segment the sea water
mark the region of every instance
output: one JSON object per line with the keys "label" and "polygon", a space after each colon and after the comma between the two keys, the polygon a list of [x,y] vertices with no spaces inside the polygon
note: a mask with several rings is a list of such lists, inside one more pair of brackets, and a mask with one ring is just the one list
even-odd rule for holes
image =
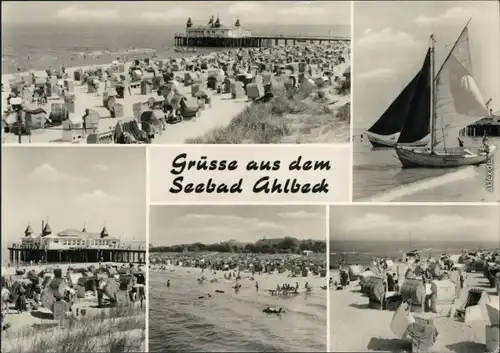
{"label": "sea water", "polygon": [[[284,274],[266,275],[254,275],[260,286],[259,292],[255,288],[255,282],[250,280],[251,273],[242,273],[241,288],[237,294],[233,288],[235,280],[224,280],[222,271],[218,271],[216,276],[207,270],[202,274],[200,269],[191,269],[171,267],[164,272],[150,270],[149,331],[149,352],[214,351],[241,352],[326,351],[326,317],[327,313],[326,294],[320,287],[326,284],[326,279],[316,276],[289,278]],[[277,284],[293,284],[299,282],[302,293],[287,298],[271,296],[268,290],[275,289]],[[268,306],[285,308],[286,313],[280,316],[261,312]],[[307,280],[314,288],[311,294],[305,294],[303,288]],[[203,275],[209,279],[203,284],[198,284],[197,279]],[[199,300],[199,296],[210,293],[212,298]],[[219,283],[208,283],[213,277],[218,277]],[[168,279],[172,283],[168,289],[166,284]],[[214,293],[217,288],[226,293]]]}
{"label": "sea water", "polygon": [[[353,137],[353,199],[359,201],[373,200],[377,201],[440,202],[496,202],[500,200],[500,157],[495,157],[499,152],[497,148],[490,165],[469,166],[458,168],[413,168],[403,169],[394,149],[390,148],[373,148],[365,136],[361,141],[359,132]],[[463,138],[466,146],[477,146],[481,144],[481,139]],[[500,147],[500,138],[490,138],[490,144],[494,144]],[[492,178],[492,189],[488,188],[487,182],[488,178]]]}
{"label": "sea water", "polygon": [[[153,55],[140,53],[141,49],[154,49],[160,58],[171,56],[190,56],[196,54],[190,53],[178,53],[173,50],[175,33],[184,31],[184,25],[147,25],[136,23],[106,25],[102,24],[56,24],[2,25],[2,74],[16,73],[18,68],[23,72],[31,70],[44,70],[51,66],[56,70],[63,64],[67,67],[107,64],[119,57],[131,59]],[[342,25],[259,25],[252,29],[252,35],[268,35],[279,34],[296,35],[300,34],[319,35],[350,36],[350,26]],[[228,49],[220,48],[197,48],[197,54]],[[86,59],[82,54],[87,53]]]}

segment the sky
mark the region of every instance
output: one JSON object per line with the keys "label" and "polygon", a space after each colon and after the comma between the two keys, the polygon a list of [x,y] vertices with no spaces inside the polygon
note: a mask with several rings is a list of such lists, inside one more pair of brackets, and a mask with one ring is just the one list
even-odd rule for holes
{"label": "sky", "polygon": [[40,233],[42,220],[48,220],[54,234],[68,228],[81,229],[85,225],[88,232],[100,232],[105,223],[111,237],[121,237],[122,241],[146,239],[145,152],[143,148],[123,147],[117,148],[95,147],[70,147],[2,147],[2,243],[17,241],[21,238],[28,223],[30,223],[35,233]]}
{"label": "sky", "polygon": [[475,240],[487,242],[500,242],[500,205],[486,206],[463,206],[459,205],[451,206],[405,205],[404,207],[397,205],[378,206],[364,205],[334,206],[330,208],[330,240],[379,240],[383,241],[390,240],[408,240],[411,232],[413,240],[460,241]]}
{"label": "sky", "polygon": [[485,100],[493,98],[493,110],[500,110],[500,16],[499,3],[495,1],[414,1],[408,2],[392,1],[354,2],[353,67],[353,100],[355,129],[364,129],[370,127],[381,115],[413,77],[421,67],[428,48],[430,34],[434,33],[436,37],[436,67],[439,67],[469,18],[473,18],[469,26],[470,42],[474,76]]}
{"label": "sky", "polygon": [[288,236],[300,239],[309,239],[326,240],[326,210],[324,206],[263,206],[259,205],[245,206],[217,206],[152,206],[150,213],[150,242],[155,246],[169,246],[199,242],[207,244],[211,244],[233,240],[244,243],[255,242],[265,237],[269,239],[282,238]]}
{"label": "sky", "polygon": [[219,16],[222,21],[235,21],[238,16],[243,25],[254,23],[293,24],[350,24],[351,16],[351,6],[349,1],[336,2],[291,1],[287,2],[279,1],[260,2],[244,1],[239,2],[229,1],[177,1],[173,2],[151,1],[105,1],[59,2],[55,1],[39,2],[25,1],[21,2],[2,2],[2,23],[31,23],[35,22],[48,23],[55,21],[71,23],[93,23],[97,22],[118,23],[130,23],[130,21],[141,21],[145,23],[184,24],[189,16],[195,24],[206,24],[210,15]]}

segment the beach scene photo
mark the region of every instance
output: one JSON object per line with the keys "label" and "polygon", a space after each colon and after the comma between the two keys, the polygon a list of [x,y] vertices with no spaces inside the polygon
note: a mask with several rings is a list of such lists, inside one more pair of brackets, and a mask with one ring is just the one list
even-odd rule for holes
{"label": "beach scene photo", "polygon": [[498,352],[500,328],[499,300],[500,284],[500,223],[499,218],[500,206],[496,204],[472,205],[365,205],[330,206],[329,275],[329,351],[337,352],[450,353],[471,353]]}
{"label": "beach scene photo", "polygon": [[2,352],[23,353],[139,352],[146,350],[146,258],[145,153],[143,148],[126,147],[122,148],[24,147],[2,147],[2,292],[1,296]]}
{"label": "beach scene photo", "polygon": [[458,2],[436,1],[388,1],[382,2],[353,2],[354,19],[353,50],[355,57],[353,122],[353,199],[357,201],[398,202],[498,202],[499,167],[495,160],[500,137],[500,22],[500,1],[462,1]]}
{"label": "beach scene photo", "polygon": [[149,289],[149,352],[326,352],[327,328],[326,208],[322,206],[277,206],[251,205],[214,206],[152,206],[150,212]]}
{"label": "beach scene photo", "polygon": [[242,2],[226,1],[126,2],[40,2],[24,1],[2,3],[2,143],[22,144],[37,143],[90,144],[216,144],[345,143],[350,141],[350,37],[351,3],[347,1],[325,2],[297,1]]}

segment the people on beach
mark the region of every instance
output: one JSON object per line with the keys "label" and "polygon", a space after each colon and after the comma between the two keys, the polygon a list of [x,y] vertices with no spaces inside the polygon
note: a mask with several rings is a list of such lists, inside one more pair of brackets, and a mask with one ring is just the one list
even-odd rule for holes
{"label": "people on beach", "polygon": [[7,286],[7,283],[2,279],[1,299],[1,312],[7,314],[9,313],[9,306],[10,298],[11,294]]}

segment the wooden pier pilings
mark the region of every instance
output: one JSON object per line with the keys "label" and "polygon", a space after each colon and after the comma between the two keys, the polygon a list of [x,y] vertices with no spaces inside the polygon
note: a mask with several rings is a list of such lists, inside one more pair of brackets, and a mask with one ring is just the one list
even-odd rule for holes
{"label": "wooden pier pilings", "polygon": [[500,137],[500,116],[493,116],[488,117],[484,118],[472,124],[471,124],[460,130],[459,134],[460,136],[477,137],[481,137],[485,135],[495,137]]}
{"label": "wooden pier pilings", "polygon": [[146,250],[114,248],[101,249],[93,248],[65,249],[58,250],[54,249],[24,248],[17,246],[12,246],[8,248],[9,252],[9,259],[11,264],[28,263],[31,261],[36,262],[40,261],[43,263],[74,263],[99,262],[101,259],[106,262],[124,262],[145,263]]}
{"label": "wooden pier pilings", "polygon": [[255,36],[235,38],[225,37],[197,37],[187,36],[183,34],[176,33],[174,37],[175,41],[175,46],[180,47],[229,47],[268,47],[277,46],[281,44],[289,45],[297,45],[297,43],[308,43],[312,44],[316,43],[320,44],[325,43],[333,43],[341,41],[350,41],[350,38],[346,37],[332,36],[301,36],[285,35],[263,36]]}

